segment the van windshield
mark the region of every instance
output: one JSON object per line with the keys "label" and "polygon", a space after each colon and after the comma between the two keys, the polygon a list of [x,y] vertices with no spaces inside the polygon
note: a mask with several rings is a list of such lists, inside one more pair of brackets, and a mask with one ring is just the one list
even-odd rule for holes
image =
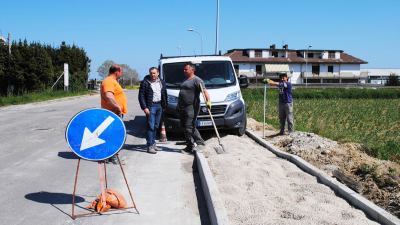
{"label": "van windshield", "polygon": [[[235,75],[233,71],[231,63],[228,61],[204,61],[198,64],[195,64],[196,68],[195,74],[203,80],[207,88],[214,88],[230,86],[235,85],[236,83]],[[169,63],[163,64],[163,75],[162,80],[163,78],[168,86],[166,87],[179,89],[180,85],[186,78],[183,72],[183,69],[186,62],[181,62],[177,63]]]}

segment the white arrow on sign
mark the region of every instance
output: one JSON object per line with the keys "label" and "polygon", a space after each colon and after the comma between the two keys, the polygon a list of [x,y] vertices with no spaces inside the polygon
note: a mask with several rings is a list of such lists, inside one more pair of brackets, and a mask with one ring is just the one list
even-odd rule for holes
{"label": "white arrow on sign", "polygon": [[98,138],[111,123],[115,120],[113,117],[109,116],[93,131],[93,133],[86,127],[85,127],[83,136],[81,144],[80,151],[82,151],[95,146],[105,143],[106,142],[102,139]]}

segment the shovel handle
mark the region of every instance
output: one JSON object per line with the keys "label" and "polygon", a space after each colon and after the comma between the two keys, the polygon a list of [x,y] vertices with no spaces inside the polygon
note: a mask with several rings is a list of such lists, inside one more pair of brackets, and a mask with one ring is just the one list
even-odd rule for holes
{"label": "shovel handle", "polygon": [[[218,139],[219,144],[221,144],[220,141],[220,137],[219,133],[215,124],[215,122],[212,115],[211,110],[206,106],[208,112],[210,117],[215,131]],[[207,99],[206,99],[204,91],[202,86],[200,83],[200,88],[205,102],[207,102]]]}

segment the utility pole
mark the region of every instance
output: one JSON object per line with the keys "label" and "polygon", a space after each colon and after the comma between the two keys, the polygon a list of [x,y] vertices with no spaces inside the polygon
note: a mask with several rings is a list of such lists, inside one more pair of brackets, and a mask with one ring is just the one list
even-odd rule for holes
{"label": "utility pole", "polygon": [[11,55],[11,33],[8,33],[8,38],[7,39],[8,43],[8,47],[9,55]]}
{"label": "utility pole", "polygon": [[217,9],[216,24],[216,40],[215,51],[215,55],[219,54],[218,53],[219,45],[219,0],[217,0]]}

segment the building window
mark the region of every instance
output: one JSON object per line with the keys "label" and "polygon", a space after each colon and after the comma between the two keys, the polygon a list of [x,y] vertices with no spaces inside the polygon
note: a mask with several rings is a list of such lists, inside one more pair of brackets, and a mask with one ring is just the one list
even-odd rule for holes
{"label": "building window", "polygon": [[256,74],[258,75],[262,74],[262,65],[256,65]]}
{"label": "building window", "polygon": [[261,58],[262,56],[262,51],[260,50],[255,50],[255,57],[257,58]]}
{"label": "building window", "polygon": [[320,66],[318,65],[312,65],[312,74],[315,74],[319,75],[320,71]]}
{"label": "building window", "polygon": [[276,51],[272,51],[272,57],[278,57],[278,52]]}
{"label": "building window", "polygon": [[307,58],[314,58],[314,53],[307,53]]}
{"label": "building window", "polygon": [[239,75],[239,65],[234,65],[234,69],[237,75]]}
{"label": "building window", "polygon": [[331,51],[329,51],[328,54],[328,58],[334,59],[335,57],[335,52]]}
{"label": "building window", "polygon": [[331,65],[329,66],[328,67],[328,71],[329,73],[333,73],[333,68],[335,68]]}

